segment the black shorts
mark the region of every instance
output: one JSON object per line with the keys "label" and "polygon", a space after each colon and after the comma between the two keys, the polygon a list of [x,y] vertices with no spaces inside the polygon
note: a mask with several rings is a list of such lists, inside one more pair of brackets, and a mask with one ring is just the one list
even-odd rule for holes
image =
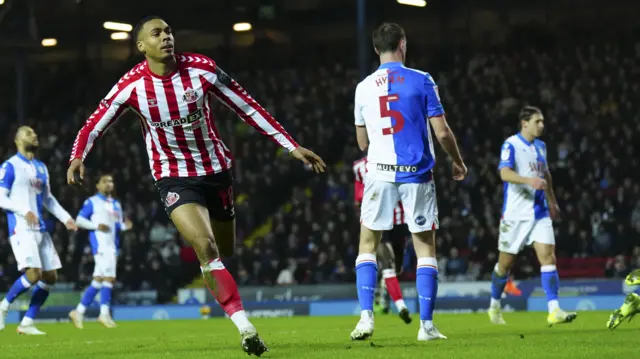
{"label": "black shorts", "polygon": [[220,173],[205,176],[189,177],[175,177],[163,178],[156,182],[156,186],[160,192],[161,200],[168,215],[170,216],[173,210],[183,204],[192,203],[197,203],[206,207],[209,211],[210,218],[222,221],[229,221],[235,219],[235,214],[233,196],[233,178],[230,171],[225,171]]}

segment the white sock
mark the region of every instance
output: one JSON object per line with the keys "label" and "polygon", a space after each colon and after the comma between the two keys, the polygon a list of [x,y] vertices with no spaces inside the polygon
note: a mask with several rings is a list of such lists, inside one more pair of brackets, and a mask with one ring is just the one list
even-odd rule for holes
{"label": "white sock", "polygon": [[407,308],[407,307],[403,299],[398,299],[400,300],[395,301],[396,309],[397,307],[398,311],[402,310]]}
{"label": "white sock", "polygon": [[8,311],[10,304],[5,297],[0,303],[0,310],[3,311]]}
{"label": "white sock", "polygon": [[421,320],[420,323],[421,327],[428,328],[432,327],[433,325],[433,321],[431,320]]}
{"label": "white sock", "polygon": [[34,322],[33,318],[31,318],[24,316],[20,324],[20,326],[31,326],[35,323]]}
{"label": "white sock", "polygon": [[548,307],[549,313],[553,313],[556,309],[559,309],[559,304],[558,300],[551,300],[549,301],[548,302]]}
{"label": "white sock", "polygon": [[361,320],[368,320],[373,321],[373,311],[369,310],[362,310],[361,313]]}
{"label": "white sock", "polygon": [[490,303],[490,308],[501,308],[501,301],[502,300],[498,299],[491,298]]}
{"label": "white sock", "polygon": [[86,307],[81,303],[80,302],[76,308],[76,310],[80,315],[84,315],[86,312]]}
{"label": "white sock", "polygon": [[249,320],[245,311],[244,310],[240,310],[231,315],[230,318],[234,324],[235,324],[239,331],[241,333],[249,331],[255,331],[255,327],[253,325]]}
{"label": "white sock", "polygon": [[109,316],[110,314],[110,309],[109,305],[104,304],[100,306],[100,315],[103,316]]}

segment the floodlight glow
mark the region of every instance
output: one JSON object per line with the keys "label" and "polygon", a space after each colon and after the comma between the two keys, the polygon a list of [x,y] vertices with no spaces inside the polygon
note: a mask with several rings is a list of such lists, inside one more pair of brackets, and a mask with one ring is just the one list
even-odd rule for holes
{"label": "floodlight glow", "polygon": [[125,32],[115,32],[110,35],[112,40],[126,40],[130,38],[130,37],[129,33]]}
{"label": "floodlight glow", "polygon": [[419,7],[425,7],[427,4],[426,0],[397,0],[397,3],[404,5],[414,6]]}
{"label": "floodlight glow", "polygon": [[250,23],[246,22],[240,22],[233,25],[233,30],[237,32],[249,31],[252,29],[252,25]]}
{"label": "floodlight glow", "polygon": [[108,30],[118,31],[121,32],[128,32],[132,31],[133,27],[132,25],[124,23],[112,22],[103,22],[103,27]]}
{"label": "floodlight glow", "polygon": [[53,38],[44,38],[46,39],[42,39],[41,44],[42,46],[47,47],[52,47],[57,45],[57,39]]}

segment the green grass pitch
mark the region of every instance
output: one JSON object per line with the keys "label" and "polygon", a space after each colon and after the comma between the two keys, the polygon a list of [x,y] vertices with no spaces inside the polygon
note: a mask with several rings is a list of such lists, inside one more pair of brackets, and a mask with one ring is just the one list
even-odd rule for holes
{"label": "green grass pitch", "polygon": [[[639,323],[623,323],[614,333],[607,330],[605,325],[609,312],[582,312],[574,323],[547,328],[545,313],[505,313],[508,325],[500,326],[489,324],[486,314],[437,315],[436,323],[443,334],[449,336],[448,341],[416,342],[418,324],[416,320],[410,325],[406,325],[393,315],[376,317],[376,331],[372,342],[350,342],[349,335],[357,321],[358,317],[307,317],[264,319],[255,319],[254,322],[271,351],[264,354],[261,358],[325,358],[334,359],[415,358],[496,359],[510,357],[517,359],[538,358],[619,358],[640,357],[638,348],[634,344],[638,334]],[[84,359],[121,358],[141,359],[152,358],[219,358],[248,358],[241,350],[237,331],[229,320],[221,319],[207,320],[127,322],[120,322],[117,329],[108,330],[95,323],[85,323],[85,330],[77,330],[69,323],[41,324],[38,328],[49,333],[45,337],[20,336],[15,333],[15,326],[8,326],[0,335],[0,358],[15,359],[27,359],[80,358]]]}

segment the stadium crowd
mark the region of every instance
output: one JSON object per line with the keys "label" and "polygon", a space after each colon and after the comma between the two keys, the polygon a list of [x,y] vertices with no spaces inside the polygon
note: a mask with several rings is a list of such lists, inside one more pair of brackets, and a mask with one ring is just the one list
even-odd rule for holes
{"label": "stadium crowd", "polygon": [[[523,104],[534,104],[544,109],[549,162],[564,218],[555,224],[559,257],[610,257],[600,274],[619,277],[640,264],[640,185],[632,179],[639,175],[640,133],[640,109],[635,99],[640,98],[640,43],[627,46],[603,43],[538,49],[533,48],[428,57],[410,52],[408,66],[431,70],[439,86],[447,116],[461,146],[470,174],[461,184],[450,180],[450,169],[440,151],[436,174],[441,229],[437,238],[443,279],[487,279],[494,266],[503,189],[496,169],[501,142],[518,129],[515,114]],[[361,156],[354,141],[352,112],[353,92],[358,81],[357,70],[335,63],[329,66],[259,70],[226,69],[301,143],[320,154],[331,167],[328,175],[314,176],[285,155],[277,146],[241,122],[233,113],[219,106],[217,126],[236,159],[234,166],[238,243],[234,267],[240,285],[339,282],[354,280],[353,264],[356,256],[359,221],[353,202],[352,162]],[[103,137],[87,161],[89,178],[82,189],[67,187],[64,175],[73,138],[87,116],[119,74],[100,75],[100,85],[79,78],[73,66],[61,66],[38,77],[32,88],[30,121],[41,137],[40,157],[49,167],[53,192],[66,209],[75,216],[85,198],[92,194],[98,173],[111,173],[115,175],[117,197],[121,199],[127,216],[134,222],[134,229],[124,234],[119,259],[119,287],[130,290],[155,288],[165,300],[200,272],[194,253],[186,247],[167,218],[151,178],[138,121],[128,113]],[[51,220],[51,231],[63,264],[60,279],[82,288],[91,280],[92,260],[86,233],[68,235],[62,225]],[[18,276],[8,241],[5,216],[0,221],[0,293]],[[16,127],[0,110],[5,140],[0,148],[3,159],[14,154],[13,137]],[[518,258],[516,277],[537,276],[537,261],[526,253]],[[271,231],[248,246],[242,240],[267,220],[271,219]],[[405,274],[411,276],[412,266],[406,265]]]}

